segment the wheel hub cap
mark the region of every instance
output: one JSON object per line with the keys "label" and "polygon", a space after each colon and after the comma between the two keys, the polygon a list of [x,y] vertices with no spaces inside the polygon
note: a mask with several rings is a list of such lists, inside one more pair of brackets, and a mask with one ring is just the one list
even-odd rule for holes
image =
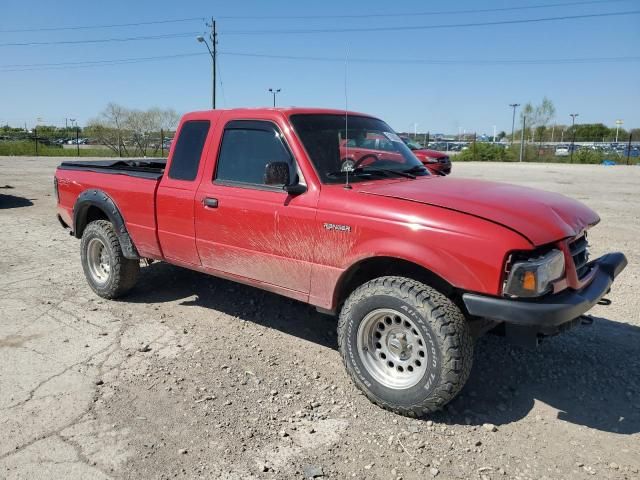
{"label": "wheel hub cap", "polygon": [[87,263],[90,275],[95,282],[102,285],[108,281],[110,273],[110,259],[109,254],[103,242],[97,238],[92,238],[87,245]]}
{"label": "wheel hub cap", "polygon": [[390,388],[399,389],[409,388],[417,384],[424,375],[427,369],[427,350],[424,336],[413,321],[401,312],[391,309],[379,309],[371,312],[362,320],[358,329],[357,338],[358,353],[361,361],[369,374],[381,384]]}
{"label": "wheel hub cap", "polygon": [[389,351],[399,360],[407,360],[411,355],[411,351],[412,345],[408,343],[407,339],[407,335],[404,333],[397,333],[389,335],[387,345]]}

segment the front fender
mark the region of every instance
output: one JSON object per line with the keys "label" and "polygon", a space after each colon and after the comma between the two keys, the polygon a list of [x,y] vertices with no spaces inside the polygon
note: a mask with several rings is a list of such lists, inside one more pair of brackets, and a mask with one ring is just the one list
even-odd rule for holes
{"label": "front fender", "polygon": [[467,256],[462,252],[454,254],[449,250],[434,246],[417,244],[410,239],[390,238],[382,238],[366,241],[359,245],[357,251],[346,259],[344,267],[345,272],[349,271],[353,266],[363,261],[379,257],[397,258],[417,265],[437,275],[455,288],[474,291],[488,291],[492,289],[495,281],[495,276],[485,272],[495,269],[497,265],[486,263],[479,269],[478,260]]}

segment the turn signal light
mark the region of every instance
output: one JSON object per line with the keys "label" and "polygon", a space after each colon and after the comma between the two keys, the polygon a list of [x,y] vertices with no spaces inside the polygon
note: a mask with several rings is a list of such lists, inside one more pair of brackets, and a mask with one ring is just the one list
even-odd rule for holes
{"label": "turn signal light", "polygon": [[537,285],[536,278],[534,272],[530,271],[526,271],[523,278],[522,283],[522,288],[526,290],[533,291],[537,290],[536,289],[536,283]]}

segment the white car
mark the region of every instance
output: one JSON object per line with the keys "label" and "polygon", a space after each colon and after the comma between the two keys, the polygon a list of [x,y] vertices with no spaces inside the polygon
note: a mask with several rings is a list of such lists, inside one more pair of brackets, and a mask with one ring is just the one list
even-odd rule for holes
{"label": "white car", "polygon": [[555,148],[555,155],[559,157],[564,157],[569,156],[570,151],[568,147],[564,146],[560,146]]}

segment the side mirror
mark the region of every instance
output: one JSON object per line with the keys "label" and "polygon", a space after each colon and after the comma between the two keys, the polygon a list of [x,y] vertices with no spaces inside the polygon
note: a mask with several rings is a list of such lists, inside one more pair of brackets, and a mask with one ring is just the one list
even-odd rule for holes
{"label": "side mirror", "polygon": [[265,165],[264,182],[265,185],[281,185],[286,186],[290,184],[289,164],[285,162],[271,162]]}
{"label": "side mirror", "polygon": [[282,188],[291,195],[299,195],[306,192],[307,190],[307,186],[299,183],[295,183],[297,184],[290,185],[286,185]]}
{"label": "side mirror", "polygon": [[264,181],[265,185],[269,185],[282,186],[283,190],[292,195],[298,195],[307,191],[307,187],[304,185],[297,182],[291,184],[290,171],[290,167],[288,163],[284,162],[272,162],[265,165]]}

